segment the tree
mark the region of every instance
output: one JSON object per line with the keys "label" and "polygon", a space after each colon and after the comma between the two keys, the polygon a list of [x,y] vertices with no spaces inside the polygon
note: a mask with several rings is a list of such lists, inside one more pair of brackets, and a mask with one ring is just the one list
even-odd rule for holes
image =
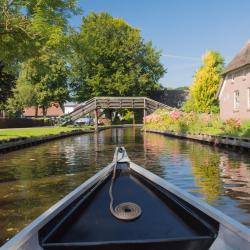
{"label": "tree", "polygon": [[221,74],[224,64],[224,60],[222,56],[217,52],[213,51],[210,51],[203,56],[203,64],[195,74],[193,83],[190,88],[190,97],[184,105],[184,110],[189,112],[190,111],[199,112],[204,113],[202,112],[211,113],[216,113],[219,111],[218,100],[216,96],[221,78]]}
{"label": "tree", "polygon": [[71,29],[68,23],[68,18],[72,15],[80,13],[76,0],[58,0],[54,1],[48,0],[0,0],[0,62],[3,62],[7,66],[9,70],[16,72],[16,66],[21,62],[40,53],[41,48],[45,46],[50,47],[55,47],[60,44],[62,36]]}
{"label": "tree", "polygon": [[4,67],[1,63],[0,65],[0,110],[4,110],[5,108],[7,99],[12,96],[13,92],[13,89],[15,85],[15,76],[11,74],[4,72]]}
{"label": "tree", "polygon": [[[58,0],[54,1],[48,0],[0,0],[0,10],[2,15],[0,15],[0,63],[3,62],[6,66],[5,71],[14,73],[17,77],[19,74],[17,87],[14,90],[14,98],[10,98],[8,102],[8,109],[13,113],[20,110],[31,102],[43,106],[44,114],[52,99],[60,101],[61,105],[68,97],[67,78],[68,68],[65,61],[65,56],[68,51],[68,34],[72,31],[67,19],[72,15],[80,13],[76,0]],[[26,92],[27,89],[33,90]]]}
{"label": "tree", "polygon": [[123,20],[118,18],[114,18],[106,13],[92,13],[83,20],[80,33],[73,36],[72,41],[72,46],[73,50],[70,62],[72,67],[71,72],[72,90],[75,92],[77,100],[82,101],[94,96],[125,96],[146,95],[152,90],[158,89],[161,86],[157,83],[163,75],[165,71],[160,61],[160,52],[155,50],[150,42],[145,43],[140,34],[139,30],[132,27]]}
{"label": "tree", "polygon": [[22,82],[20,78],[17,82],[15,87],[13,90],[13,97],[9,98],[6,106],[9,116],[18,116],[22,113],[24,108],[27,107],[32,107],[30,106],[38,107],[37,98],[37,91],[32,84],[30,84],[26,82]]}
{"label": "tree", "polygon": [[62,106],[65,101],[69,99],[68,76],[68,68],[67,63],[64,58],[56,54],[51,52],[50,54],[45,54],[35,58],[30,59],[24,63],[23,62],[21,73],[17,81],[17,85],[14,90],[14,94],[13,98],[9,100],[9,110],[13,113],[20,111],[25,107],[30,106],[41,107],[43,110],[43,115],[46,115],[47,110],[52,102],[58,102]]}

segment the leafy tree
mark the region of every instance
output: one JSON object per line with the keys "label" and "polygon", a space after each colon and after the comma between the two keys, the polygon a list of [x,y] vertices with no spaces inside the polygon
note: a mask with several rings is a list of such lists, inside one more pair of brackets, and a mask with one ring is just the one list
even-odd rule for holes
{"label": "leafy tree", "polygon": [[0,110],[4,110],[5,108],[7,99],[12,96],[13,92],[13,88],[15,85],[15,77],[11,74],[4,72],[4,67],[1,63],[0,65]]}
{"label": "leafy tree", "polygon": [[18,116],[22,113],[24,108],[27,107],[32,107],[30,106],[38,107],[37,98],[37,91],[32,84],[18,80],[16,85],[13,91],[13,96],[8,99],[6,110],[7,109],[9,116]]}
{"label": "leafy tree", "polygon": [[43,110],[43,114],[46,115],[47,110],[53,101],[58,102],[61,106],[69,98],[68,79],[67,80],[68,73],[68,69],[67,62],[63,58],[59,56],[54,53],[51,54],[41,55],[42,56],[30,59],[22,65],[21,75],[19,76],[17,85],[14,91],[14,97],[9,102],[9,110],[13,111],[19,111],[25,107],[30,106],[41,107]]}
{"label": "leafy tree", "polygon": [[57,0],[53,1],[49,0],[0,0],[0,62],[4,62],[5,65],[9,66],[9,69],[16,70],[15,66],[40,52],[40,49],[46,45],[48,47],[54,47],[60,45],[62,38],[66,32],[70,30],[70,27],[68,23],[68,18],[72,15],[80,13],[76,0]]}
{"label": "leafy tree", "polygon": [[[65,60],[65,56],[68,52],[68,33],[72,30],[68,23],[68,18],[72,15],[80,13],[76,0],[58,0],[54,1],[48,0],[0,0],[0,10],[2,14],[0,17],[0,61],[9,67],[5,69],[19,75],[17,87],[14,90],[14,98],[10,98],[8,102],[8,109],[13,113],[21,110],[32,103],[43,107],[45,114],[51,100],[63,102],[68,98],[67,78],[66,76],[68,68]],[[21,62],[23,63],[21,69],[19,66]]]}
{"label": "leafy tree", "polygon": [[184,106],[185,111],[205,112],[210,113],[216,113],[219,111],[218,102],[216,96],[221,78],[221,74],[224,64],[224,60],[222,56],[217,52],[213,51],[210,51],[203,56],[203,64],[195,74],[193,83],[190,88],[190,96]]}
{"label": "leafy tree", "polygon": [[83,23],[79,34],[75,34],[72,39],[72,46],[73,50],[70,62],[72,66],[71,70],[72,74],[72,89],[75,93],[79,102],[94,96],[125,96],[146,95],[152,90],[159,88],[158,80],[162,77],[165,71],[160,61],[160,53],[153,48],[151,42],[145,43],[140,34],[139,30],[132,27],[123,20],[118,18],[114,18],[106,13],[92,13],[83,19]]}

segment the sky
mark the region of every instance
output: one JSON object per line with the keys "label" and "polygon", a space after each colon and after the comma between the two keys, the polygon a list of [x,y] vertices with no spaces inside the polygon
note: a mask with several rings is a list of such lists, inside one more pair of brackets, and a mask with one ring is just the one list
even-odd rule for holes
{"label": "sky", "polygon": [[[142,37],[147,41],[152,41],[154,47],[162,52],[161,61],[167,71],[165,75],[160,81],[164,87],[174,88],[184,86],[189,86],[192,82],[193,76],[201,64],[202,55],[207,51],[211,50],[215,50],[221,53],[227,64],[244,45],[250,38],[250,0],[79,0],[79,5],[82,7],[84,16],[91,12],[107,12],[113,16],[121,18],[134,27],[140,28]],[[81,16],[72,17],[70,23],[77,28],[81,25]]]}

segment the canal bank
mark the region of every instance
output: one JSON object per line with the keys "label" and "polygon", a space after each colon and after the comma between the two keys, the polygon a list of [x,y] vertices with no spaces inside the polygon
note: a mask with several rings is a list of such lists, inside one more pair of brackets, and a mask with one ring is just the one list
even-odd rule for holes
{"label": "canal bank", "polygon": [[145,129],[145,132],[152,133],[161,134],[167,136],[175,137],[185,139],[197,141],[208,144],[218,146],[230,147],[243,148],[249,150],[250,148],[250,138],[244,138],[222,135],[201,134],[188,134],[180,133],[169,131],[154,130],[150,129]]}
{"label": "canal bank", "polygon": [[114,150],[117,145],[124,145],[131,159],[131,160],[208,203],[248,226],[250,226],[250,200],[248,199],[250,192],[250,154],[231,152],[225,149],[202,144],[188,140],[182,140],[153,133],[143,133],[140,128],[116,128],[104,130],[99,133],[91,133],[73,136],[40,144],[34,147],[25,148],[0,155],[0,219],[1,223],[0,234],[0,245],[32,221],[56,202],[93,175],[99,171],[113,159]]}
{"label": "canal bank", "polygon": [[[94,133],[96,132],[93,127],[90,129],[76,129],[71,131],[65,132],[64,131],[57,134],[53,134],[51,135],[49,134],[44,136],[28,137],[19,137],[13,138],[6,140],[0,140],[0,153],[4,153],[15,150],[47,142],[53,140],[58,139],[62,139],[67,137],[80,135],[90,133]],[[131,125],[129,124],[126,124],[122,125],[115,125],[99,127],[97,132],[99,132],[106,129],[115,128],[137,127],[142,127],[142,125],[140,124],[135,124]]]}

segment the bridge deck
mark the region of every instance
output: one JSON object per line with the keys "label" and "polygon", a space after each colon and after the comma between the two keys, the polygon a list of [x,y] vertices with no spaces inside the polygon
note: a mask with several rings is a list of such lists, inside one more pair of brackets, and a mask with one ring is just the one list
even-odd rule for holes
{"label": "bridge deck", "polygon": [[[144,111],[144,117],[146,114],[146,112],[152,112],[159,108],[161,108],[174,109],[164,104],[146,97],[95,97],[83,103],[79,104],[77,108],[72,112],[66,115],[69,117],[71,121],[74,121],[86,114],[87,114],[93,111],[97,111],[95,113],[97,113],[98,108],[99,109],[143,109]],[[97,114],[96,114],[96,118],[97,118]]]}

